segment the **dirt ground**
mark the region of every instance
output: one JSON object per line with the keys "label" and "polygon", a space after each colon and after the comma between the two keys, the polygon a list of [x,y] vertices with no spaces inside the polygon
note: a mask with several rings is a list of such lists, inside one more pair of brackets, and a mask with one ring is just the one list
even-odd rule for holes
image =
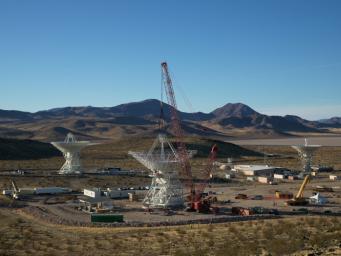
{"label": "dirt ground", "polygon": [[[90,215],[75,209],[77,203],[71,202],[50,205],[44,204],[44,197],[23,203],[23,207],[17,207],[3,202],[0,211],[1,232],[7,235],[0,238],[0,255],[132,255],[290,255],[340,255],[341,217],[324,216],[327,210],[335,214],[341,214],[341,181],[329,181],[328,174],[321,173],[308,184],[304,194],[307,197],[312,195],[314,187],[318,185],[333,187],[334,192],[320,193],[330,201],[324,207],[308,206],[309,215],[292,216],[293,209],[303,208],[286,206],[284,200],[274,200],[275,190],[289,191],[295,194],[298,190],[302,180],[288,181],[278,181],[278,185],[269,185],[256,182],[247,182],[239,176],[231,182],[211,183],[207,191],[213,192],[218,199],[216,206],[221,209],[220,215],[191,213],[180,211],[167,214],[161,211],[149,213],[141,208],[141,202],[129,202],[125,200],[113,200],[115,212],[124,215],[126,223],[175,223],[179,221],[188,221],[230,217],[232,206],[275,208],[281,212],[281,220],[266,220],[229,222],[209,225],[197,224],[156,228],[147,228],[115,227],[101,228],[88,226],[83,228],[81,224],[90,224]],[[58,186],[69,187],[79,191],[85,187],[96,187],[145,186],[150,184],[151,179],[146,177],[108,176],[86,175],[82,177],[67,177],[52,175],[64,161],[61,157],[34,161],[0,161],[0,188],[9,188],[11,179],[15,180],[19,187]],[[300,170],[301,164],[296,152],[287,146],[274,146],[247,146],[251,149],[276,155],[272,157],[252,157],[233,159],[236,164],[244,163],[249,164],[263,163]],[[335,169],[334,174],[341,175],[341,147],[322,147],[316,155],[313,164],[333,165]],[[85,167],[89,169],[106,165],[126,168],[143,169],[135,160],[128,158],[121,158],[116,161],[109,159],[95,159],[84,161]],[[6,175],[7,170],[19,168],[31,169],[31,176]],[[199,176],[206,159],[197,158],[192,160],[194,174]],[[235,195],[239,193],[246,194],[250,197],[261,194],[264,200],[236,200]],[[57,222],[49,221],[50,218],[57,219]],[[222,163],[228,159],[217,159]],[[65,219],[70,221],[65,224]]]}
{"label": "dirt ground", "polygon": [[[295,210],[302,208],[302,206],[288,206],[284,203],[288,200],[275,199],[275,191],[281,191],[283,192],[290,191],[294,194],[300,187],[302,180],[287,181],[278,181],[277,185],[261,184],[257,182],[211,183],[209,188],[205,192],[213,192],[219,201],[214,206],[219,208],[219,214],[201,214],[193,212],[187,212],[183,210],[173,211],[171,213],[160,210],[156,210],[149,212],[142,208],[142,204],[141,200],[146,192],[140,192],[140,200],[137,202],[131,202],[127,200],[111,200],[114,207],[113,213],[118,214],[123,214],[126,223],[159,223],[172,225],[188,221],[209,220],[231,216],[231,208],[236,206],[248,208],[255,207],[262,207],[266,209],[276,209],[284,216],[292,215]],[[311,181],[304,192],[304,196],[308,197],[313,194],[313,190],[318,185],[333,188],[334,192],[321,192],[320,194],[328,199],[328,204],[303,207],[309,210],[310,214],[322,214],[326,211],[330,211],[334,214],[341,215],[341,187],[340,181],[329,181],[327,174],[323,174]],[[68,220],[72,222],[90,223],[90,215],[74,209],[79,205],[76,203],[70,202],[52,205],[48,205],[44,203],[43,197],[39,198],[35,197],[36,200],[24,202],[30,206],[38,206],[46,210],[45,214],[52,217],[56,216],[61,219]],[[234,199],[238,193],[246,194],[249,199]],[[261,195],[265,198],[262,200],[252,200],[251,198],[257,195]]]}

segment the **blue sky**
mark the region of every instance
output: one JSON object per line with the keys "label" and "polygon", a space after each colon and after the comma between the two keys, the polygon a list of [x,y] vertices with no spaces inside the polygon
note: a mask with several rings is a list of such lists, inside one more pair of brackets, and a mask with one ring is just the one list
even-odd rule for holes
{"label": "blue sky", "polygon": [[[335,0],[261,0],[239,1],[217,0],[210,1],[190,0],[155,1],[149,0],[92,0],[33,0],[29,1],[0,0],[0,108],[33,111],[65,106],[112,106],[122,103],[160,97],[160,62],[164,60],[168,62],[174,79],[179,107],[182,111],[199,111],[208,112],[229,102],[243,102],[258,111],[268,114],[297,114],[309,119],[316,119],[341,115],[341,1]],[[185,103],[184,98],[188,98],[192,107]]]}

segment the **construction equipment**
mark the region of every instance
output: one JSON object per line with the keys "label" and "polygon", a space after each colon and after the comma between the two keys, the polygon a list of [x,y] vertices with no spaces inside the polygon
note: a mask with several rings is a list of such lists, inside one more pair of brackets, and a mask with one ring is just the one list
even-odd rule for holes
{"label": "construction equipment", "polygon": [[231,208],[232,215],[234,215],[247,216],[252,215],[252,211],[250,209],[241,207],[232,207],[232,210]]}
{"label": "construction equipment", "polygon": [[15,181],[13,180],[11,180],[11,182],[13,190],[12,195],[13,199],[15,199],[19,200],[24,199],[29,196],[33,195],[35,192],[33,188],[21,188],[19,189]]}
{"label": "construction equipment", "polygon": [[303,197],[303,193],[306,186],[310,180],[311,176],[311,174],[307,174],[304,179],[296,196],[292,199],[286,202],[287,205],[294,206],[303,206],[308,204],[309,202],[307,199]]}
{"label": "construction equipment", "polygon": [[11,180],[11,182],[13,189],[12,197],[15,199],[19,199],[19,189],[17,185],[14,180]]}
{"label": "construction equipment", "polygon": [[311,174],[311,169],[313,154],[313,153],[322,146],[318,145],[308,145],[308,143],[307,139],[305,139],[305,143],[304,145],[300,145],[292,146],[298,153],[303,165],[303,174],[305,174],[306,175],[296,196],[292,199],[286,202],[287,205],[296,206],[301,205],[306,205],[310,202],[305,198],[303,197],[303,193],[305,188],[307,184],[310,180],[312,175]]}
{"label": "construction equipment", "polygon": [[210,177],[215,159],[216,159],[217,147],[216,145],[213,146],[209,156],[209,159],[206,168],[205,167],[203,182],[196,187],[194,185],[191,167],[189,159],[189,155],[185,144],[184,137],[184,133],[181,127],[180,119],[178,114],[177,105],[174,92],[172,80],[169,73],[168,66],[166,62],[161,63],[162,76],[162,80],[166,93],[168,103],[171,107],[171,125],[173,133],[176,138],[177,148],[177,153],[181,168],[180,171],[180,175],[185,186],[185,187],[189,189],[188,204],[188,210],[193,210],[199,212],[209,212],[211,207],[210,200],[204,198],[202,194],[207,184]]}
{"label": "construction equipment", "polygon": [[186,186],[190,188],[190,194],[194,193],[194,185],[192,175],[191,167],[188,154],[184,140],[184,133],[181,127],[175,95],[171,78],[169,73],[168,66],[166,62],[161,62],[162,76],[162,80],[166,93],[168,103],[171,107],[171,124],[173,133],[176,138],[177,150],[177,154],[180,161],[181,169],[184,180]]}
{"label": "construction equipment", "polygon": [[218,148],[216,144],[215,143],[212,147],[210,152],[209,159],[204,170],[204,177],[202,177],[202,182],[198,184],[195,188],[195,192],[193,197],[191,201],[190,208],[195,211],[204,213],[215,212],[218,210],[215,208],[211,208],[211,204],[217,201],[217,197],[208,196],[204,196],[204,191],[208,184],[208,181],[212,175],[212,171],[214,163],[216,159]]}
{"label": "construction equipment", "polygon": [[246,199],[249,197],[245,194],[237,194],[235,197],[235,199]]}

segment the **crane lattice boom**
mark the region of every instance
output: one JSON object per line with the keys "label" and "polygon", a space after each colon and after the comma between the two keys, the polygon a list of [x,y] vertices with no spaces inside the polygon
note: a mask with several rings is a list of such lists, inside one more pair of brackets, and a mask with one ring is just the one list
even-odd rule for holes
{"label": "crane lattice boom", "polygon": [[203,175],[202,182],[195,186],[195,201],[201,200],[202,194],[204,191],[206,187],[211,176],[214,164],[214,163],[216,159],[218,148],[216,144],[214,144],[211,149],[209,156],[208,162],[206,164]]}
{"label": "crane lattice boom", "polygon": [[177,105],[176,101],[172,82],[171,78],[169,74],[168,66],[166,62],[161,63],[162,73],[162,79],[166,93],[168,104],[171,105],[171,120],[172,130],[177,140],[176,142],[177,144],[178,155],[180,162],[182,175],[184,179],[186,186],[190,188],[190,193],[194,193],[193,179],[192,174],[188,153],[186,149],[186,146],[184,142],[184,135],[183,131],[181,127],[180,119],[178,114]]}
{"label": "crane lattice boom", "polygon": [[203,182],[194,187],[194,185],[191,167],[189,160],[189,157],[184,140],[184,133],[181,126],[180,118],[178,114],[177,105],[174,92],[172,80],[170,76],[167,63],[161,63],[162,73],[162,79],[163,83],[166,93],[168,104],[171,105],[171,122],[172,130],[177,140],[176,142],[177,144],[178,156],[181,167],[181,175],[186,187],[190,189],[190,200],[192,209],[199,201],[199,205],[201,205],[202,199],[202,195],[210,177],[213,167],[214,162],[216,158],[218,147],[217,149],[217,145],[214,145],[211,150],[209,157],[204,173]]}

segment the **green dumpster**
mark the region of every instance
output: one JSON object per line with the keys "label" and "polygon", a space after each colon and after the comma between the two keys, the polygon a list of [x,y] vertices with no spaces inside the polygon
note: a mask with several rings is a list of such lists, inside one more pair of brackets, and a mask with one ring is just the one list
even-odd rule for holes
{"label": "green dumpster", "polygon": [[123,222],[124,220],[123,215],[113,214],[91,214],[91,222],[102,222],[106,223]]}

